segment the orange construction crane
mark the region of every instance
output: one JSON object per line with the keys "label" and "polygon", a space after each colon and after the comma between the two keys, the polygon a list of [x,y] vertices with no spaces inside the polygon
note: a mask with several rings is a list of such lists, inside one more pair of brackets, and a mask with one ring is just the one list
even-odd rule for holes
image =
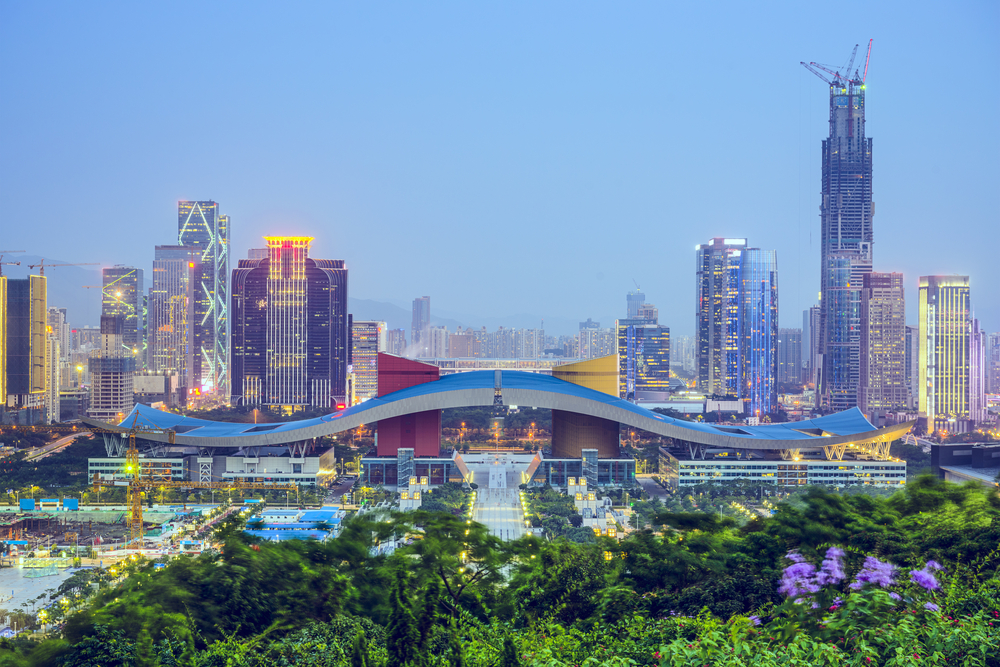
{"label": "orange construction crane", "polygon": [[71,263],[49,264],[45,264],[45,260],[41,259],[39,264],[29,265],[29,269],[40,268],[39,272],[41,276],[45,275],[44,271],[46,266],[51,267],[80,266],[100,265],[97,263]]}

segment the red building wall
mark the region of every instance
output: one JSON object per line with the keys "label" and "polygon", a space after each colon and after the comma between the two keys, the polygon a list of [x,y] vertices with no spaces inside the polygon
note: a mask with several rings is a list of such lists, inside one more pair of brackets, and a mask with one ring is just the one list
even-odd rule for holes
{"label": "red building wall", "polygon": [[[395,457],[399,448],[413,448],[415,457],[437,457],[440,451],[441,431],[441,410],[432,410],[379,421],[377,425],[377,457]],[[378,397],[413,386],[439,380],[441,370],[435,366],[379,352],[377,364]]]}

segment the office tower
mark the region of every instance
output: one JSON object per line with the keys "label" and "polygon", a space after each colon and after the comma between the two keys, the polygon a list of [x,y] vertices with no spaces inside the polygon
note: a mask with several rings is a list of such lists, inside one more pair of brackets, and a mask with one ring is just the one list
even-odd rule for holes
{"label": "office tower", "polygon": [[44,396],[45,419],[47,423],[54,423],[60,421],[61,358],[61,354],[59,336],[49,332],[46,339],[46,384]]}
{"label": "office tower", "polygon": [[777,410],[778,330],[778,277],[775,251],[750,248],[743,252],[740,274],[739,353],[740,399],[744,401],[746,414],[759,418]]}
{"label": "office tower", "polygon": [[404,356],[407,345],[406,334],[404,329],[394,329],[387,332],[387,353],[396,356]]}
{"label": "office tower", "polygon": [[820,321],[820,307],[816,304],[803,312],[803,356],[805,372],[804,383],[815,384],[819,369],[820,362],[819,349]]}
{"label": "office tower", "polygon": [[308,255],[312,237],[264,237],[270,251],[267,259],[239,261],[232,277],[232,305],[231,400],[234,405],[268,405],[287,413],[308,407],[330,408],[345,402],[347,394],[347,370],[351,347],[351,335],[347,311],[348,273],[343,260],[312,259]]}
{"label": "office tower", "polygon": [[925,419],[928,432],[940,429],[952,431],[962,427],[958,420],[967,420],[971,417],[970,392],[970,339],[971,329],[969,276],[920,276],[919,281],[919,381],[918,410]]}
{"label": "office tower", "polygon": [[147,353],[147,367],[154,373],[177,377],[175,382],[182,397],[186,397],[192,386],[190,374],[194,365],[195,349],[193,337],[196,282],[201,253],[192,246],[156,246],[153,264],[153,277],[149,297],[149,326]]}
{"label": "office tower", "polygon": [[802,329],[779,328],[778,339],[778,382],[788,384],[800,384],[802,376]]}
{"label": "office tower", "polygon": [[644,392],[668,392],[670,383],[670,332],[668,327],[651,323],[636,318],[616,321],[617,352],[619,367],[619,397],[628,400],[639,400]]}
{"label": "office tower", "polygon": [[986,384],[987,392],[991,394],[1000,394],[1000,332],[987,334],[986,350],[987,378]]}
{"label": "office tower", "polygon": [[698,389],[709,395],[739,396],[739,340],[740,276],[742,255],[746,247],[746,239],[732,239],[714,238],[708,243],[697,247],[696,275],[697,305],[696,332]]}
{"label": "office tower", "polygon": [[411,341],[413,349],[413,356],[418,357],[430,357],[429,344],[427,339],[430,326],[430,300],[429,296],[426,296],[413,299],[412,310]]}
{"label": "office tower", "polygon": [[378,372],[377,361],[379,352],[386,352],[386,336],[387,326],[385,322],[379,321],[352,321],[351,332],[351,347],[352,371],[354,378],[354,401],[359,402],[376,396],[378,392]]}
{"label": "office tower", "polygon": [[908,394],[907,407],[911,410],[915,409],[917,405],[919,393],[918,383],[919,379],[919,327],[910,325],[907,325],[905,331],[905,363],[906,371],[905,380]]}
{"label": "office tower", "polygon": [[634,291],[627,292],[627,315],[626,319],[637,319],[640,317],[639,313],[640,309],[643,304],[646,296],[638,288]]}
{"label": "office tower", "polygon": [[219,214],[218,204],[213,201],[179,201],[178,206],[178,245],[193,247],[198,254],[194,279],[193,336],[193,365],[189,377],[189,385],[202,393],[215,393],[223,397],[229,394],[229,374],[228,370],[229,350],[229,245],[230,223],[229,216]]}
{"label": "office tower", "polygon": [[972,318],[970,336],[970,376],[969,381],[970,403],[970,417],[974,425],[978,425],[985,420],[987,413],[986,390],[986,356],[987,334],[980,329],[978,318]]}
{"label": "office tower", "polygon": [[125,317],[121,315],[101,315],[101,348],[92,353],[89,360],[89,367],[91,379],[91,398],[87,416],[93,419],[110,423],[120,423],[134,406],[134,378],[136,363],[132,352],[125,344]]}
{"label": "office tower", "polygon": [[847,75],[836,74],[832,82],[821,75],[829,84],[829,135],[822,143],[821,211],[820,322],[819,352],[821,364],[817,387],[819,404],[833,411],[845,410],[857,405],[861,358],[860,335],[860,292],[862,275],[871,271],[873,259],[872,141],[865,133],[865,88],[863,80]]}
{"label": "office tower", "polygon": [[134,267],[118,265],[113,267],[103,269],[102,316],[121,316],[123,320],[123,329],[122,344],[138,359],[142,359],[142,343],[144,339],[143,327],[144,323],[142,297],[144,292],[143,271]]}
{"label": "office tower", "polygon": [[908,402],[908,388],[906,382],[906,335],[903,273],[868,273],[863,276],[861,299],[861,363],[858,396],[858,406],[869,419],[875,421],[877,414],[905,410]]}
{"label": "office tower", "polygon": [[651,323],[658,323],[658,310],[655,305],[648,303],[644,303],[640,305],[638,312],[637,318]]}
{"label": "office tower", "polygon": [[7,277],[0,274],[0,415],[3,411],[3,407],[7,401],[7,355],[8,351],[7,336]]}
{"label": "office tower", "polygon": [[46,278],[42,276],[30,276],[24,279],[6,279],[6,371],[7,385],[5,398],[9,405],[14,396],[14,404],[20,407],[41,408],[46,385],[47,329],[47,289]]}

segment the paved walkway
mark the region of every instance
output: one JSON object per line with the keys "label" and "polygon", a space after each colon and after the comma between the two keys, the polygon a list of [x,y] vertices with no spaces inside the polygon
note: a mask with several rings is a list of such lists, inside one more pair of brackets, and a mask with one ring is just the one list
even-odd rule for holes
{"label": "paved walkway", "polygon": [[524,516],[520,503],[518,486],[520,482],[521,474],[527,467],[527,462],[520,461],[501,453],[496,455],[488,454],[483,457],[483,462],[469,463],[469,468],[474,474],[474,480],[478,486],[472,519],[487,526],[492,534],[505,540],[515,540],[525,535]]}

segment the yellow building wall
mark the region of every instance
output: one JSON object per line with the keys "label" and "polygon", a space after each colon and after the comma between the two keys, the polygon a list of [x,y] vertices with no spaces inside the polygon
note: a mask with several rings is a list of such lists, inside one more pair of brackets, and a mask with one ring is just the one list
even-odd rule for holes
{"label": "yellow building wall", "polygon": [[617,397],[619,393],[618,386],[618,359],[616,354],[574,363],[557,366],[552,369],[552,376],[565,381]]}

